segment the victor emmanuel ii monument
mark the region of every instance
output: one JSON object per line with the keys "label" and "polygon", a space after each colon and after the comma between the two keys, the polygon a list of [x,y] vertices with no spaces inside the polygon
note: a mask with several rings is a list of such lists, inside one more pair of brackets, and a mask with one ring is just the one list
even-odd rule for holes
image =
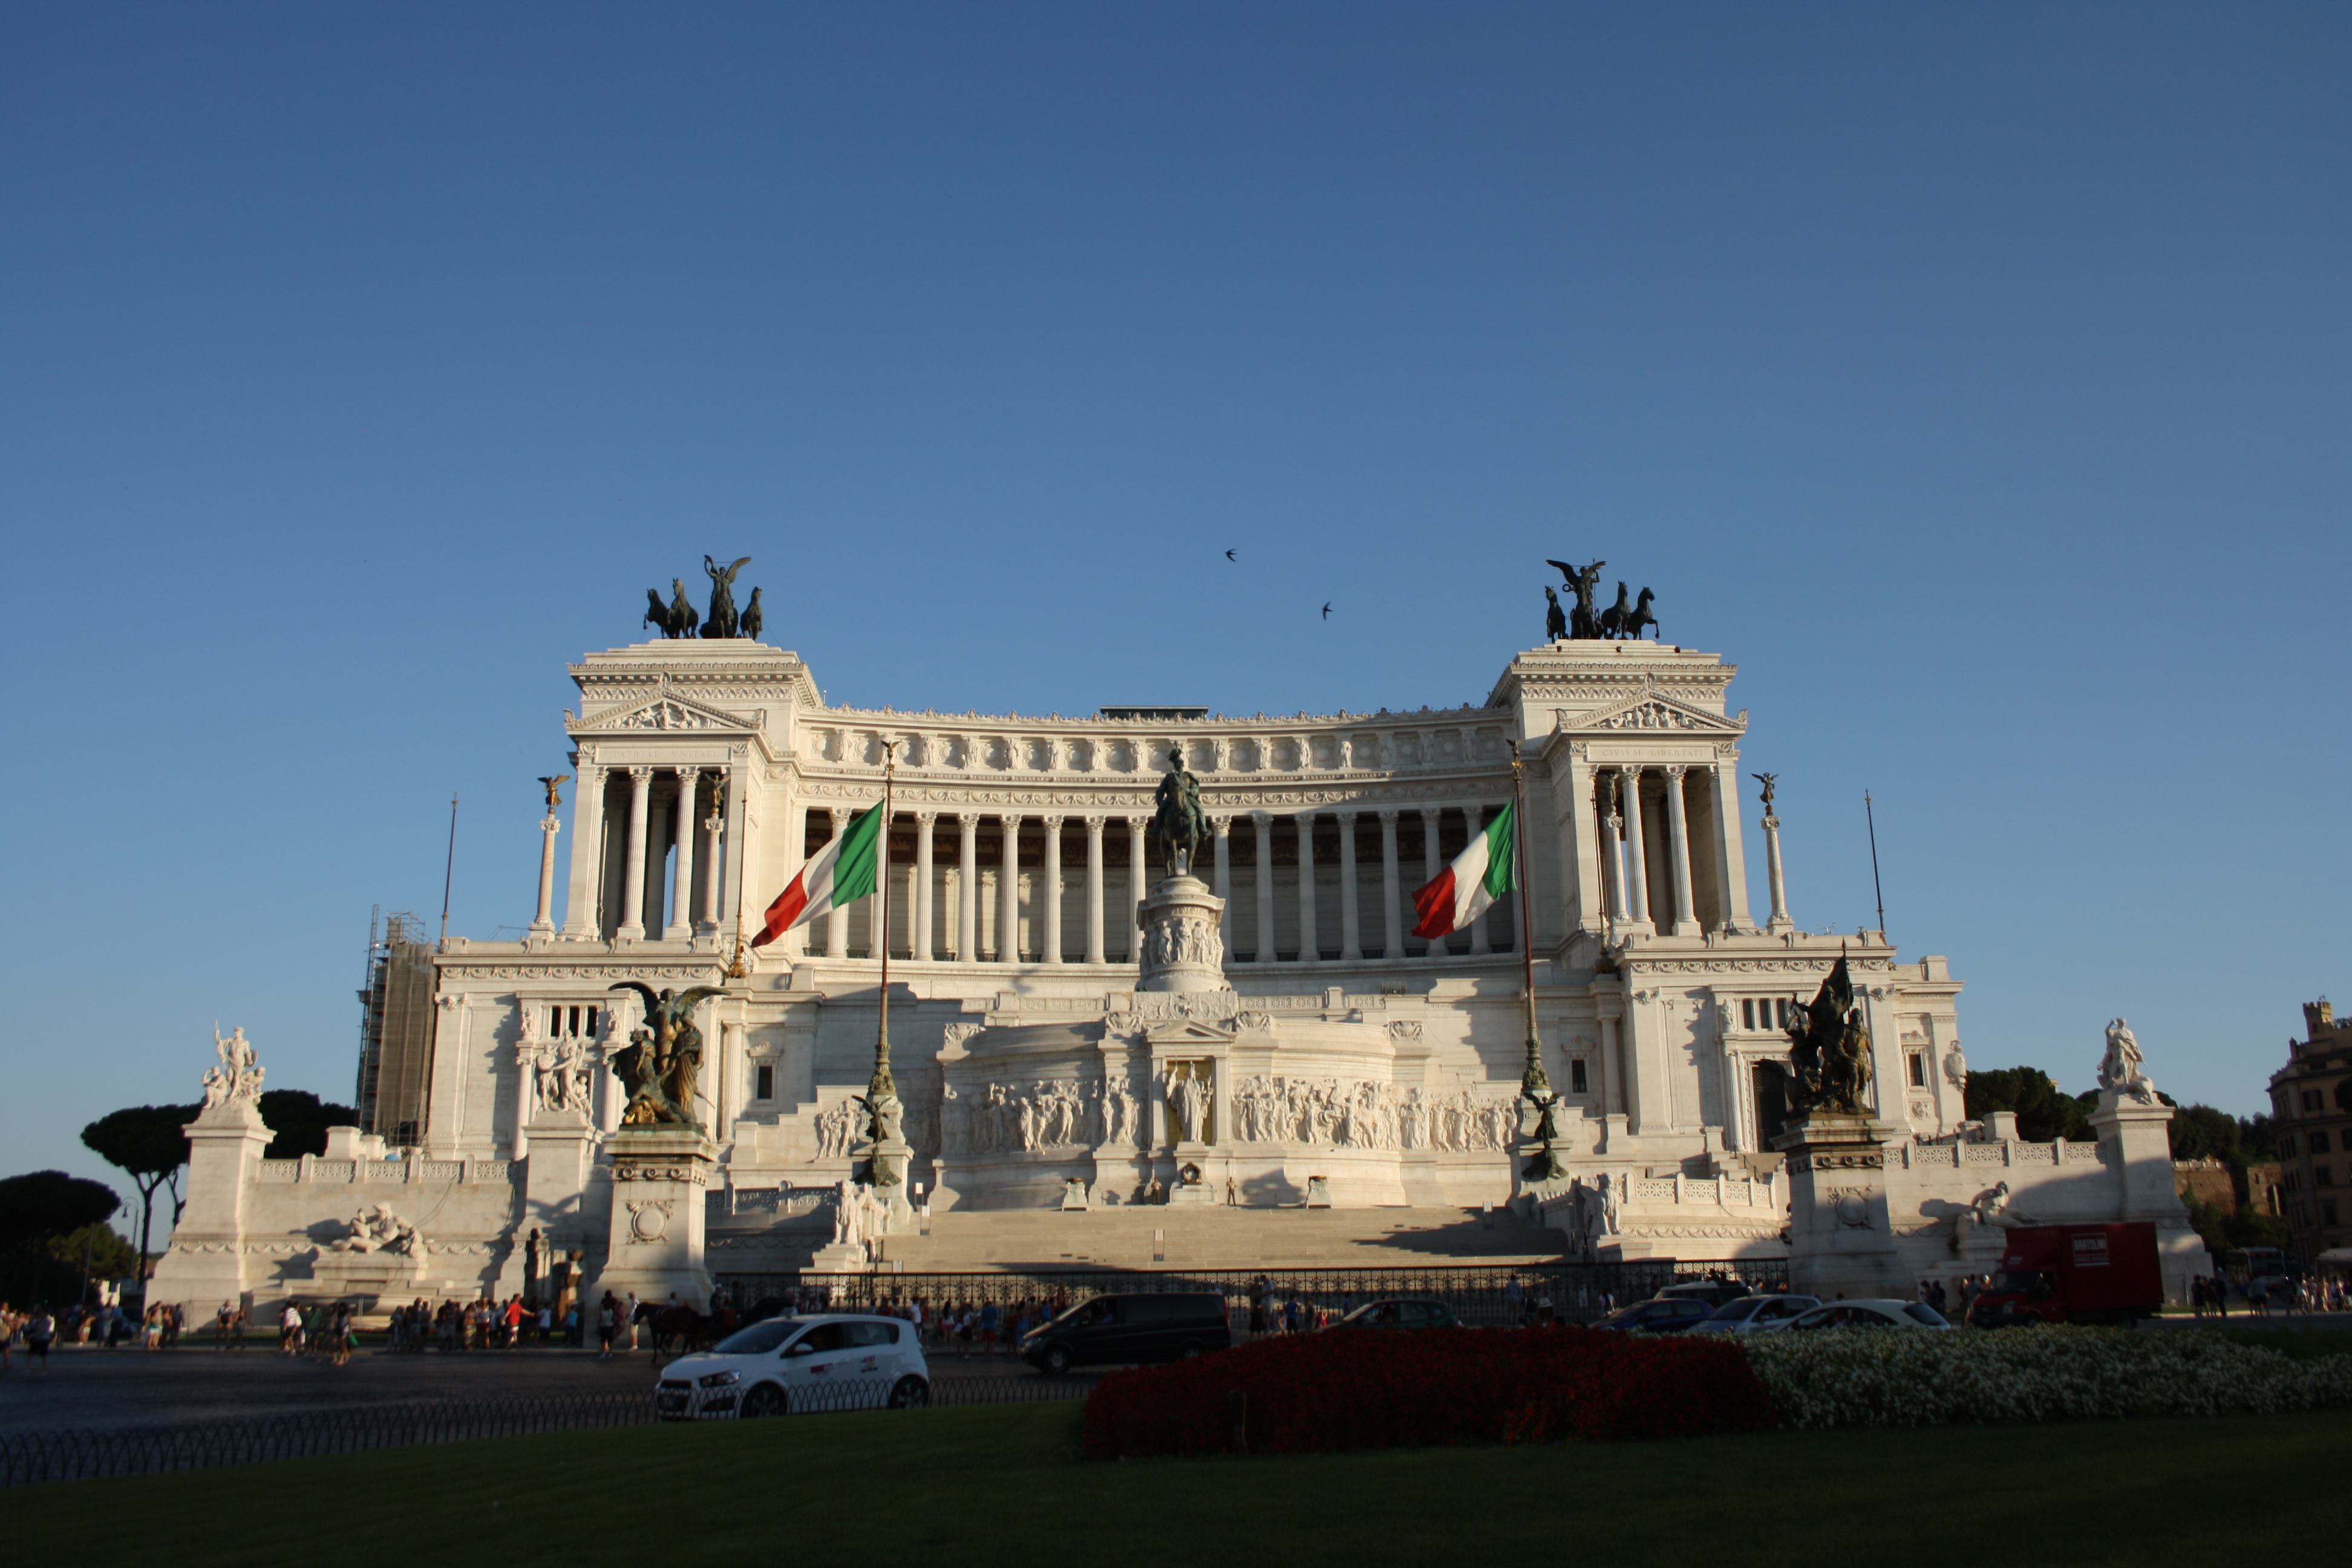
{"label": "victor emmanuel ii monument", "polygon": [[[1964,1125],[1957,983],[1939,956],[1904,959],[1878,931],[1805,932],[1790,911],[1771,790],[1742,810],[1747,719],[1721,656],[1655,639],[1650,592],[1595,609],[1602,563],[1560,568],[1575,602],[1541,645],[1507,656],[1485,700],[1460,709],[1277,715],[1138,707],[1046,717],[830,707],[799,656],[759,642],[760,604],[735,610],[731,567],[709,557],[713,612],[649,591],[657,639],[587,654],[571,668],[580,708],[562,716],[569,773],[548,775],[536,916],[520,942],[394,942],[380,971],[359,1090],[365,1127],[335,1135],[324,1158],[269,1163],[251,1099],[224,1096],[195,1124],[192,1195],[157,1287],[194,1302],[341,1289],[509,1293],[558,1258],[583,1279],[686,1296],[719,1279],[915,1260],[1016,1210],[1051,1215],[1076,1238],[1135,1205],[1436,1216],[1510,1202],[1574,1258],[1779,1258],[1824,1223],[1895,1273],[1963,1267],[1984,1188],[2072,1183],[2050,1212],[2122,1212],[2127,1135],[2161,1137],[2163,1108],[2117,1090],[2113,1145],[2020,1145],[2008,1127]],[[1527,885],[1449,937],[1419,937],[1412,896],[1512,805]],[[879,892],[751,947],[772,900],[887,792],[890,805],[874,846]],[[1750,904],[1749,832],[1763,836],[1762,899]],[[889,1053],[877,1063],[886,963]]]}

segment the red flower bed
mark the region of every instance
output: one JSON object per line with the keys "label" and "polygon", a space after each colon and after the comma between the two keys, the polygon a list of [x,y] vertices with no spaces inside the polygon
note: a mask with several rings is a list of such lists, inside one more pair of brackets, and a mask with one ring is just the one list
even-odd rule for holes
{"label": "red flower bed", "polygon": [[[1089,1458],[1328,1451],[1448,1445],[1689,1436],[1759,1429],[1778,1425],[1773,1405],[1738,1346],[1727,1340],[1601,1333],[1573,1327],[1493,1331],[1347,1331],[1273,1339],[1171,1365],[1111,1373],[1091,1394],[1084,1413],[1084,1451]],[[1236,1403],[1244,1435],[1236,1441]]]}

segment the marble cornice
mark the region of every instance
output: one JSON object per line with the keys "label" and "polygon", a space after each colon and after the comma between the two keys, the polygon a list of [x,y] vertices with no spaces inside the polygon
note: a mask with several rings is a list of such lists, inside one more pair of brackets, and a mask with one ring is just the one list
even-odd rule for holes
{"label": "marble cornice", "polygon": [[[1321,775],[1282,785],[1228,785],[1204,777],[1202,786],[1202,805],[1213,816],[1265,809],[1353,806],[1368,808],[1499,804],[1509,795],[1508,773],[1489,772],[1430,779],[1368,778],[1358,784],[1336,775]],[[976,807],[1097,809],[1147,816],[1154,809],[1153,791],[1134,778],[1028,784],[989,779],[911,781],[902,772],[894,785],[894,803],[899,809]],[[796,791],[803,801],[870,802],[880,784],[878,768],[866,774],[845,778],[801,775]]]}

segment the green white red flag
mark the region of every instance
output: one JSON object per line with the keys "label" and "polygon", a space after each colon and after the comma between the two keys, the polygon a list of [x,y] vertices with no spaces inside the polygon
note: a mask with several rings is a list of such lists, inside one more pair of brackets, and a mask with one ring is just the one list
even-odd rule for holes
{"label": "green white red flag", "polygon": [[761,931],[751,940],[751,947],[759,948],[837,907],[845,907],[875,892],[877,885],[882,805],[878,803],[853,819],[845,831],[820,849],[767,910]]}
{"label": "green white red flag", "polygon": [[1465,927],[1504,895],[1517,889],[1515,845],[1516,803],[1507,805],[1437,878],[1417,890],[1412,897],[1420,919],[1412,934],[1433,942]]}

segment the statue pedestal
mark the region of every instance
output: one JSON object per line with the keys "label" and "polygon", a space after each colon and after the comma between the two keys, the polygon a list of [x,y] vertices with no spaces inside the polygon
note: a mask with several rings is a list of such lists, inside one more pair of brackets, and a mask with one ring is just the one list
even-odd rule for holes
{"label": "statue pedestal", "polygon": [[1772,1147],[1786,1153],[1790,1189],[1791,1285],[1796,1290],[1823,1298],[1909,1298],[1910,1275],[1895,1247],[1885,1183],[1885,1144],[1907,1134],[1895,1125],[1861,1115],[1815,1111],[1792,1121],[1772,1142]]}
{"label": "statue pedestal", "polygon": [[429,1282],[424,1260],[409,1254],[384,1251],[341,1252],[322,1247],[313,1254],[308,1265],[309,1287],[291,1289],[289,1294],[300,1300],[355,1302],[362,1311],[373,1311],[380,1304],[404,1305]]}
{"label": "statue pedestal", "polygon": [[877,1236],[899,1235],[912,1228],[913,1212],[908,1181],[913,1149],[900,1137],[868,1145],[866,1152],[872,1176],[871,1184],[874,1195],[880,1203],[880,1212],[876,1217],[874,1234]]}
{"label": "statue pedestal", "polygon": [[261,1156],[273,1136],[252,1102],[233,1100],[204,1110],[184,1129],[190,1144],[187,1180],[188,1200],[148,1283],[148,1301],[181,1303],[192,1322],[209,1317],[223,1301],[239,1301],[247,1289],[245,1242],[248,1195],[253,1190]]}
{"label": "statue pedestal", "polygon": [[2118,1218],[2126,1221],[2149,1221],[2156,1225],[2162,1278],[2168,1300],[2185,1304],[2192,1279],[2213,1271],[2213,1258],[2190,1223],[2175,1182],[2168,1132],[2173,1110],[2156,1099],[2153,1085],[2146,1085],[2147,1099],[2114,1089],[2102,1089],[2089,1120],[2116,1170],[2121,1191]]}
{"label": "statue pedestal", "polygon": [[614,1187],[604,1271],[592,1289],[592,1302],[607,1291],[623,1300],[633,1291],[639,1300],[663,1304],[672,1296],[698,1311],[708,1310],[712,1286],[705,1263],[705,1200],[716,1151],[698,1129],[649,1127],[621,1129],[611,1137]]}
{"label": "statue pedestal", "polygon": [[1148,994],[1227,991],[1220,922],[1226,903],[1196,877],[1182,875],[1165,878],[1150,889],[1138,912],[1140,933],[1138,991]]}

